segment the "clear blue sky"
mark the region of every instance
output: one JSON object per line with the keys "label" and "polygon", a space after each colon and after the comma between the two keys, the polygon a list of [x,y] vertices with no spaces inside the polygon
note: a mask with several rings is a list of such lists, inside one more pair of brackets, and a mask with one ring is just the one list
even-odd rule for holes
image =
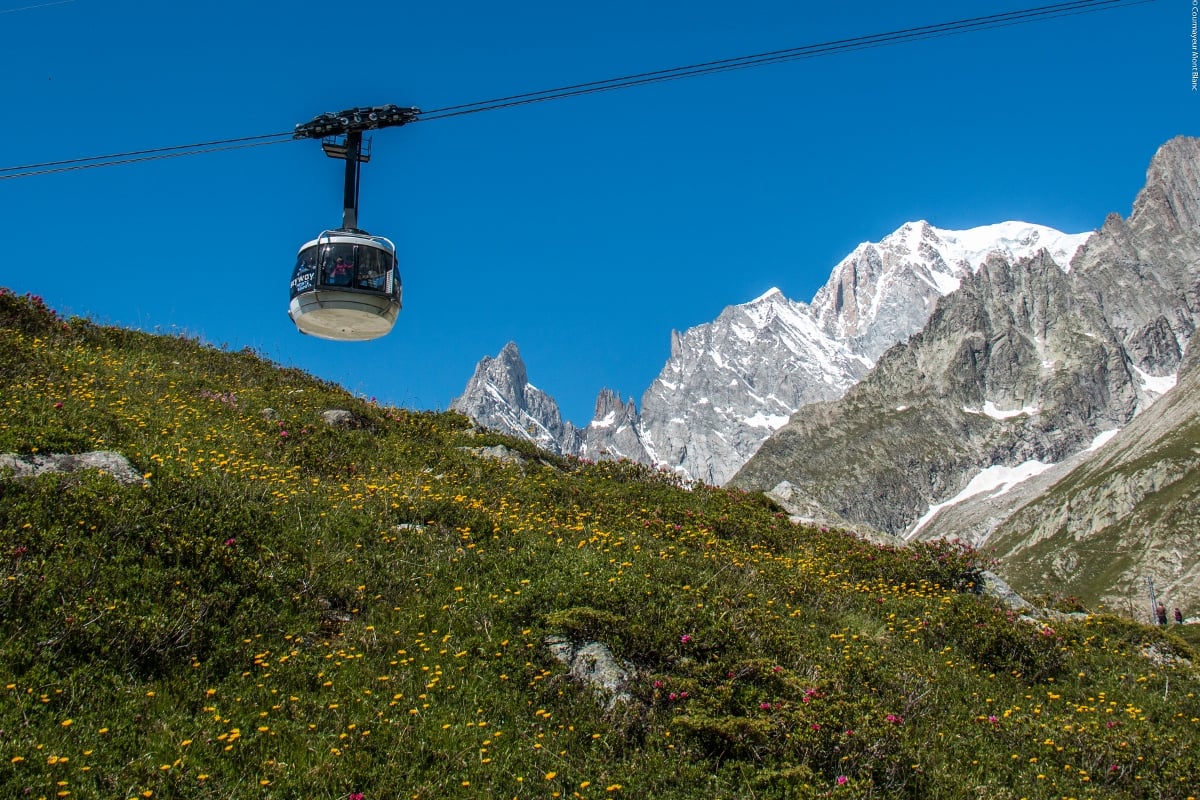
{"label": "clear blue sky", "polygon": [[[364,166],[360,225],[398,242],[406,305],[392,334],[376,342],[338,344],[299,335],[285,313],[297,246],[341,222],[342,162],[326,158],[313,141],[0,182],[0,213],[9,241],[0,264],[0,285],[42,295],[56,308],[106,323],[197,334],[218,345],[249,346],[387,404],[444,409],[464,386],[479,358],[517,341],[534,383],[557,398],[567,419],[585,425],[603,385],[638,399],[669,357],[670,331],[710,321],[727,305],[748,301],[772,286],[806,302],[850,249],[918,218],[952,229],[1020,218],[1074,232],[1097,228],[1110,210],[1126,215],[1155,148],[1175,134],[1200,135],[1200,96],[1191,89],[1191,0],[1161,0],[1128,8],[377,131],[372,162]],[[839,3],[775,0],[572,3],[546,0],[519,2],[150,2],[146,0],[0,1],[1,166],[285,131],[321,112],[384,103],[433,108],[579,82],[1030,7],[1035,1]]]}

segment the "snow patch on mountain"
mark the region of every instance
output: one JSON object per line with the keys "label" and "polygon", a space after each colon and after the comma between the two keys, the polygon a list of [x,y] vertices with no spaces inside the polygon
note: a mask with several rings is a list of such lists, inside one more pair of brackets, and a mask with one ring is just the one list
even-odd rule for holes
{"label": "snow patch on mountain", "polygon": [[1054,464],[1031,460],[1013,467],[998,465],[987,468],[976,474],[960,492],[944,502],[931,505],[926,513],[922,515],[905,535],[905,540],[912,540],[926,524],[932,520],[942,509],[962,502],[967,499],[986,492],[991,492],[990,497],[996,497],[1005,494],[1014,486],[1052,468]]}
{"label": "snow patch on mountain", "polygon": [[1085,450],[1090,452],[1097,450],[1119,433],[1121,429],[1114,429],[1100,433],[1096,436],[1091,443]]}
{"label": "snow patch on mountain", "polygon": [[985,402],[983,408],[961,407],[964,412],[983,415],[998,420],[1008,419],[1020,416],[1032,416],[1038,414],[1041,410],[1037,407],[1029,406],[1018,409],[1001,409],[991,400]]}
{"label": "snow patch on mountain", "polygon": [[1171,390],[1176,385],[1177,379],[1177,374],[1175,373],[1163,376],[1154,376],[1133,365],[1132,369],[1139,382],[1141,388],[1145,391],[1156,394],[1161,396]]}

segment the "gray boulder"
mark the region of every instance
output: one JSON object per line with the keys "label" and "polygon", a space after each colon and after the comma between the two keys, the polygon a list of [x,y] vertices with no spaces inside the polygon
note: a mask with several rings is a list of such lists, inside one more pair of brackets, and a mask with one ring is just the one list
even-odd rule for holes
{"label": "gray boulder", "polygon": [[114,451],[93,451],[79,454],[0,454],[0,474],[7,469],[11,470],[15,478],[34,477],[49,473],[68,474],[90,469],[98,470],[109,475],[122,485],[143,484],[148,483],[141,473],[122,455]]}
{"label": "gray boulder", "polygon": [[361,420],[351,411],[340,409],[332,409],[321,412],[321,417],[324,423],[332,427],[340,429],[355,429],[363,427]]}
{"label": "gray boulder", "polygon": [[527,462],[521,453],[514,451],[503,445],[495,445],[484,447],[459,447],[458,450],[475,455],[476,457],[520,465]]}
{"label": "gray boulder", "polygon": [[595,642],[577,644],[562,636],[550,636],[545,640],[551,655],[559,662],[568,667],[571,678],[589,687],[608,712],[619,705],[631,703],[633,698],[628,689],[637,671],[631,663],[618,661],[606,644]]}

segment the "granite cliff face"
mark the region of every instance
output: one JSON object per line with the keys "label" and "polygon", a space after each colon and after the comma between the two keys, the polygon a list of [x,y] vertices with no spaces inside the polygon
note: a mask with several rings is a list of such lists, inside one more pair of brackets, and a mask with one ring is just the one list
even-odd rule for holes
{"label": "granite cliff face", "polygon": [[593,420],[581,433],[581,438],[573,453],[592,459],[628,459],[642,463],[653,463],[657,461],[639,423],[638,412],[632,399],[622,401],[620,395],[606,388],[601,391],[597,398]]}
{"label": "granite cliff face", "polygon": [[1152,577],[1157,594],[1168,606],[1194,610],[1200,606],[1200,335],[1195,335],[1189,345],[1176,387],[1054,484],[994,526],[984,546],[1001,561],[1001,571],[1019,591],[1043,591],[1049,586],[1059,593],[1076,595],[1121,611],[1146,608],[1146,577]]}
{"label": "granite cliff face", "polygon": [[995,255],[940,302],[921,332],[885,353],[871,372],[839,401],[804,407],[760,449],[731,482],[738,487],[767,490],[784,480],[810,501],[848,519],[897,535],[910,531],[931,507],[955,497],[986,469],[1057,463],[1091,446],[1099,435],[1125,426],[1172,384],[1185,344],[1200,320],[1200,182],[1200,140],[1180,137],[1164,145],[1155,156],[1128,222],[1113,214],[1064,270],[1048,251],[1013,262]]}
{"label": "granite cliff face", "polygon": [[726,308],[715,321],[672,335],[672,354],[660,374],[643,395],[640,425],[655,462],[679,470],[691,478],[718,485],[724,483],[775,429],[783,425],[794,410],[807,403],[836,398],[865,373],[872,363],[822,331],[806,305],[789,300],[776,288],[751,302]]}

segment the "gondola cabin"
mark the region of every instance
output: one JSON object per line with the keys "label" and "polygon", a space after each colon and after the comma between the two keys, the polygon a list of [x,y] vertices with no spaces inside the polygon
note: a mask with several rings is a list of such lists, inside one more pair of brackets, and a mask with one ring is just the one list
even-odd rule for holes
{"label": "gondola cabin", "polygon": [[340,341],[361,341],[382,337],[392,329],[401,308],[401,282],[396,259],[396,248],[390,240],[360,231],[343,229],[323,232],[318,238],[304,244],[299,250],[291,282],[289,316],[302,333],[324,339]]}

